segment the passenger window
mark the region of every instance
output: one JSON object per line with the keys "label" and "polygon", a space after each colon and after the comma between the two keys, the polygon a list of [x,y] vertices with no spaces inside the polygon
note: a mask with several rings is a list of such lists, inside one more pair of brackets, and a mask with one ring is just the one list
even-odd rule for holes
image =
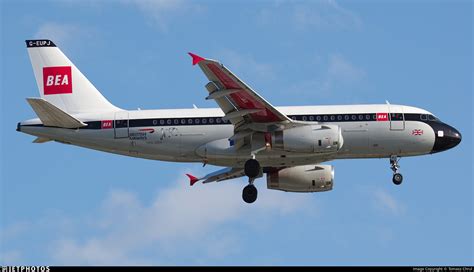
{"label": "passenger window", "polygon": [[212,124],[214,123],[214,118],[209,118],[209,123]]}
{"label": "passenger window", "polygon": [[174,119],[174,124],[177,125],[179,124],[179,120],[178,119]]}
{"label": "passenger window", "polygon": [[165,123],[165,122],[162,118],[160,121],[160,125],[164,125]]}
{"label": "passenger window", "polygon": [[357,116],[355,115],[353,115],[351,116],[352,120],[356,120],[357,118]]}
{"label": "passenger window", "polygon": [[349,115],[345,115],[344,118],[347,122],[350,118],[350,116]]}
{"label": "passenger window", "polygon": [[338,115],[337,117],[338,121],[341,121],[342,119],[342,115]]}
{"label": "passenger window", "polygon": [[186,119],[181,119],[181,124],[184,125],[186,124]]}
{"label": "passenger window", "polygon": [[328,120],[328,116],[326,114],[323,118],[324,121],[327,121]]}
{"label": "passenger window", "polygon": [[202,121],[203,124],[207,124],[207,119],[205,118],[203,118]]}
{"label": "passenger window", "polygon": [[220,118],[216,118],[216,123],[220,124],[222,121],[222,119]]}
{"label": "passenger window", "polygon": [[316,120],[319,121],[321,121],[321,116],[316,116]]}
{"label": "passenger window", "polygon": [[192,119],[188,119],[188,124],[193,124],[193,120]]}
{"label": "passenger window", "polygon": [[425,114],[421,114],[420,117],[421,120],[426,121],[427,119],[427,115]]}
{"label": "passenger window", "polygon": [[360,115],[358,116],[359,120],[363,120],[363,115]]}
{"label": "passenger window", "polygon": [[365,117],[367,121],[370,121],[370,115],[366,115]]}
{"label": "passenger window", "polygon": [[302,119],[303,121],[307,121],[307,116],[303,116]]}
{"label": "passenger window", "polygon": [[309,115],[309,120],[312,121],[314,121],[314,116],[312,114],[310,117]]}
{"label": "passenger window", "polygon": [[333,115],[330,116],[331,121],[334,121],[335,120],[335,116]]}

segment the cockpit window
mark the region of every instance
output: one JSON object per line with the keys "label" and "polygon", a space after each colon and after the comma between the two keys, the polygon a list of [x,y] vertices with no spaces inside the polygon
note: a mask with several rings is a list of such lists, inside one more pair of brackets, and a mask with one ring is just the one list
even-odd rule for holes
{"label": "cockpit window", "polygon": [[439,123],[440,120],[434,116],[432,115],[428,115],[428,120],[431,121],[438,121]]}

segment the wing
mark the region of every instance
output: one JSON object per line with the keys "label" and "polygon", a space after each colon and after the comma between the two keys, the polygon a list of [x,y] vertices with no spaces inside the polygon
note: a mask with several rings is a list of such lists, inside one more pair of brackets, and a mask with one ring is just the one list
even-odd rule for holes
{"label": "wing", "polygon": [[235,127],[236,132],[250,129],[251,130],[264,132],[285,126],[293,121],[280,112],[273,106],[258,94],[223,65],[217,61],[203,58],[192,53],[189,53],[193,60],[193,65],[198,64],[210,82],[205,86],[210,95],[205,99],[214,99],[225,114],[224,119],[230,121]]}
{"label": "wing", "polygon": [[245,174],[243,169],[239,168],[225,168],[220,170],[210,173],[205,176],[201,178],[198,178],[190,174],[185,174],[189,177],[190,181],[190,185],[192,186],[197,182],[203,180],[203,183],[218,182],[230,179],[238,178],[244,176]]}

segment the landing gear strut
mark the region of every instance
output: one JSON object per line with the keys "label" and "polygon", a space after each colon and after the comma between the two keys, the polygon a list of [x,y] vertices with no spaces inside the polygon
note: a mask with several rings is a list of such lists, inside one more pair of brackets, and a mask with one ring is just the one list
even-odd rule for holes
{"label": "landing gear strut", "polygon": [[258,192],[256,188],[253,183],[256,177],[260,176],[261,168],[259,162],[253,158],[248,160],[247,160],[244,166],[244,169],[245,175],[249,177],[249,185],[248,185],[243,189],[242,196],[243,200],[247,203],[251,203],[255,202],[257,198]]}
{"label": "landing gear strut", "polygon": [[400,169],[399,163],[400,157],[396,156],[397,155],[392,155],[390,158],[390,163],[391,167],[390,167],[393,172],[393,176],[392,180],[395,185],[399,185],[402,183],[403,179],[402,173],[401,175],[399,172],[399,167]]}

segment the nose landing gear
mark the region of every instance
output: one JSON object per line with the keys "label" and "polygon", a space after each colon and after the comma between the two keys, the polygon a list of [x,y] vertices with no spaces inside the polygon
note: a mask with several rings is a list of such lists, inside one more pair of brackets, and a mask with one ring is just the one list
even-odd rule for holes
{"label": "nose landing gear", "polygon": [[393,172],[393,176],[392,180],[395,185],[399,185],[401,184],[403,180],[403,176],[399,172],[400,165],[399,164],[400,157],[396,156],[397,155],[392,155],[390,158],[390,163],[391,167],[390,167]]}
{"label": "nose landing gear", "polygon": [[253,183],[254,183],[255,178],[257,178],[261,173],[261,168],[259,162],[253,158],[254,159],[251,159],[247,160],[244,166],[244,171],[246,176],[249,177],[249,185],[245,186],[242,193],[242,197],[245,202],[250,204],[251,203],[255,202],[257,198],[258,192],[256,188]]}

